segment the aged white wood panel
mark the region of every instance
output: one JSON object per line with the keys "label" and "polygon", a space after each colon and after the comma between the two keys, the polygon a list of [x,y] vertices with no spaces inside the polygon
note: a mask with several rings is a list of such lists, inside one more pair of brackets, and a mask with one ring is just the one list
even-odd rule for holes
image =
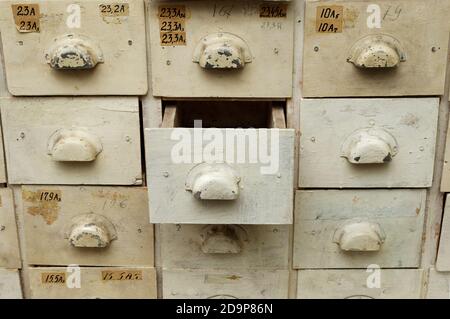
{"label": "aged white wood panel", "polygon": [[147,200],[147,189],[138,187],[90,187],[68,186],[22,186],[23,211],[25,226],[26,252],[29,265],[66,265],[70,264],[104,266],[119,266],[140,265],[153,266],[153,225],[149,224]]}
{"label": "aged white wood panel", "polygon": [[[303,84],[303,92],[305,97],[358,96],[394,96],[417,95],[442,95],[444,91],[445,70],[448,48],[448,26],[449,6],[438,0],[423,1],[419,0],[396,0],[394,1],[341,1],[334,3],[326,1],[308,1],[306,5]],[[378,56],[380,61],[392,62],[392,58],[398,63],[387,63],[390,67],[369,68],[370,60],[363,63],[367,67],[358,67],[346,59],[359,57],[364,62],[364,57]],[[333,7],[338,18],[321,19],[323,6]],[[332,25],[333,32],[318,32],[321,22],[328,23],[325,27]],[[360,54],[351,50],[356,46],[361,49]],[[370,54],[370,47],[377,49],[374,54]]]}
{"label": "aged white wood panel", "polygon": [[[14,95],[144,95],[147,91],[147,81],[144,8],[142,0],[127,0],[128,11],[124,15],[106,16],[101,13],[101,4],[111,5],[119,3],[110,0],[104,1],[80,0],[75,4],[69,0],[31,1],[2,1],[0,8],[0,21],[8,87],[9,91]],[[21,33],[17,31],[11,4],[39,4],[40,16],[40,32]],[[62,61],[64,57],[64,48],[73,55],[82,53],[85,47],[90,60],[100,60],[98,64],[91,69],[53,69],[47,61],[55,55]]]}
{"label": "aged white wood panel", "polygon": [[[58,267],[30,267],[29,271],[31,294],[31,298],[38,299],[148,299],[156,299],[156,273],[154,268],[146,267],[129,267],[125,268],[113,267],[81,267],[78,273],[76,268]],[[73,286],[79,283],[79,289]]]}
{"label": "aged white wood panel", "polygon": [[[219,3],[208,1],[179,1],[172,5],[166,1],[151,1],[148,21],[150,28],[152,67],[152,87],[154,96],[179,97],[290,97],[292,93],[293,37],[293,12],[291,4],[287,4],[286,17],[260,18],[261,7],[266,3],[259,1],[223,1]],[[185,45],[168,46],[161,45],[163,22],[170,20],[160,17],[159,7],[175,7],[184,6],[187,19],[177,19],[184,21]],[[242,68],[216,69],[204,68],[194,61],[203,55],[211,60],[211,66],[224,55],[220,52],[221,47],[230,49],[230,60],[238,61]],[[199,46],[207,35],[205,51]],[[234,50],[241,53],[235,55]]]}
{"label": "aged white wood panel", "polygon": [[441,226],[441,232],[439,240],[440,241],[438,254],[436,262],[436,267],[437,271],[450,271],[450,243],[449,245],[450,237],[450,206],[449,195],[447,195],[446,198],[444,212],[442,221]]}
{"label": "aged white wood panel", "polygon": [[9,268],[21,268],[21,264],[19,247],[17,226],[16,222],[13,197],[11,189],[7,188],[1,188],[0,191],[0,267]]}
{"label": "aged white wood panel", "polygon": [[104,184],[137,185],[142,184],[138,99],[133,97],[114,98],[110,97],[94,98],[4,98],[0,100],[0,105],[5,136],[6,161],[8,170],[8,182],[12,184]]}
{"label": "aged white wood panel", "polygon": [[[293,194],[293,165],[294,131],[289,129],[260,129],[256,130],[228,129],[161,128],[163,129],[145,129],[145,136],[148,186],[150,190],[149,197],[152,223],[226,224],[292,224]],[[188,176],[192,176],[193,169],[197,169],[206,164],[206,158],[201,154],[209,154],[211,144],[208,139],[202,139],[199,134],[208,135],[215,134],[216,146],[217,161],[213,161],[213,170],[227,170],[222,174],[235,174],[229,184],[218,185],[221,191],[225,189],[224,194],[212,194],[213,198],[219,199],[222,195],[230,200],[209,200],[194,197],[196,184],[191,192]],[[264,165],[260,160],[265,160],[257,155],[253,164],[248,153],[253,152],[266,142],[278,146],[270,150],[260,147],[259,151],[271,155]],[[235,141],[244,140],[245,144],[227,143],[226,135],[235,137]],[[238,153],[245,155],[244,160],[239,160]],[[191,151],[194,142],[199,144]],[[217,179],[218,184],[222,183],[222,179]],[[178,158],[181,153],[184,159]],[[231,188],[228,193],[227,185]],[[250,136],[246,140],[246,133]],[[224,160],[226,164],[219,164]],[[215,177],[213,173],[212,183]]]}
{"label": "aged white wood panel", "polygon": [[163,298],[166,299],[238,299],[286,299],[288,295],[288,270],[261,270],[229,271],[207,270],[190,270],[172,269],[174,270],[163,269]]}
{"label": "aged white wood panel", "polygon": [[428,281],[426,297],[428,299],[450,299],[450,272],[439,272],[432,268],[430,268],[428,276]]}
{"label": "aged white wood panel", "polygon": [[1,130],[0,131],[0,183],[6,183],[6,169],[4,151],[3,142],[3,138]]}
{"label": "aged white wood panel", "polygon": [[[431,186],[433,173],[439,102],[438,98],[388,98],[384,99],[306,99],[301,102],[300,133],[299,187],[311,187],[427,187]],[[356,163],[357,157],[352,157],[352,151],[371,163]]]}
{"label": "aged white wood panel", "polygon": [[319,191],[297,191],[295,201],[294,250],[294,268],[365,268],[372,263],[384,268],[408,268],[419,267],[425,210],[426,190],[321,190]]}
{"label": "aged white wood panel", "polygon": [[298,283],[297,298],[302,299],[387,299],[420,299],[424,278],[424,271],[419,269],[371,269],[368,272],[365,268],[360,270],[302,270],[298,271]]}
{"label": "aged white wood panel", "polygon": [[289,226],[253,225],[195,225],[165,224],[160,226],[161,252],[162,266],[169,269],[177,268],[182,269],[268,269],[288,269],[289,241]]}
{"label": "aged white wood panel", "polygon": [[0,268],[0,299],[22,299],[22,290],[21,286],[20,281],[19,271],[15,269],[4,269]]}

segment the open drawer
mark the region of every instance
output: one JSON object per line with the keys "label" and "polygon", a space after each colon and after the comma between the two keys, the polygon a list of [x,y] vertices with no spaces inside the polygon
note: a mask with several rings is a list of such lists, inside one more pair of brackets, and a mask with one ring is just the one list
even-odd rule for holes
{"label": "open drawer", "polygon": [[284,107],[271,102],[227,101],[189,101],[187,102],[169,102],[165,107],[162,128],[145,129],[146,155],[151,219],[152,223],[234,224],[292,224],[294,155],[294,129],[286,129]]}

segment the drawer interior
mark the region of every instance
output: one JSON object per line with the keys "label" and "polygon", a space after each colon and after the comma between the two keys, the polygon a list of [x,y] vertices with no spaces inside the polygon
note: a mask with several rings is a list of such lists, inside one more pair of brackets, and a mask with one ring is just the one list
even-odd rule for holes
{"label": "drawer interior", "polygon": [[162,127],[165,128],[180,127],[193,128],[196,120],[201,120],[201,127],[207,128],[286,128],[285,105],[285,101],[164,101],[163,107],[164,113]]}

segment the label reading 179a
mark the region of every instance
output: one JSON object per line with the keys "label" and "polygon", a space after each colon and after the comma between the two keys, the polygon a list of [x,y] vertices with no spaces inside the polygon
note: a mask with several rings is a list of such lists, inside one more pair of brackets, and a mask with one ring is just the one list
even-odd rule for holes
{"label": "label reading 179a", "polygon": [[160,36],[160,42],[161,46],[182,46],[186,45],[186,7],[183,5],[177,5],[175,6],[159,6],[158,16],[159,20]]}
{"label": "label reading 179a", "polygon": [[40,13],[39,4],[34,4],[29,3],[25,4],[14,4],[11,6],[15,24],[18,31],[22,33],[40,32]]}

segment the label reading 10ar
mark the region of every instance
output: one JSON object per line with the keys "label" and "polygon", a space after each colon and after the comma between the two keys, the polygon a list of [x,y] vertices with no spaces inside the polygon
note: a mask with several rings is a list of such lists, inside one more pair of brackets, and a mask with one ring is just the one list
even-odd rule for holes
{"label": "label reading 10ar", "polygon": [[25,3],[27,4],[12,4],[12,11],[16,28],[19,32],[23,33],[40,32],[40,13],[39,4]]}
{"label": "label reading 10ar", "polygon": [[343,23],[343,6],[334,5],[330,6],[318,6],[316,13],[316,31],[319,33],[342,33]]}
{"label": "label reading 10ar", "polygon": [[160,36],[160,42],[161,46],[186,46],[186,29],[185,31],[186,23],[186,9],[184,5],[178,5],[176,6],[159,6],[158,16],[159,20]]}

